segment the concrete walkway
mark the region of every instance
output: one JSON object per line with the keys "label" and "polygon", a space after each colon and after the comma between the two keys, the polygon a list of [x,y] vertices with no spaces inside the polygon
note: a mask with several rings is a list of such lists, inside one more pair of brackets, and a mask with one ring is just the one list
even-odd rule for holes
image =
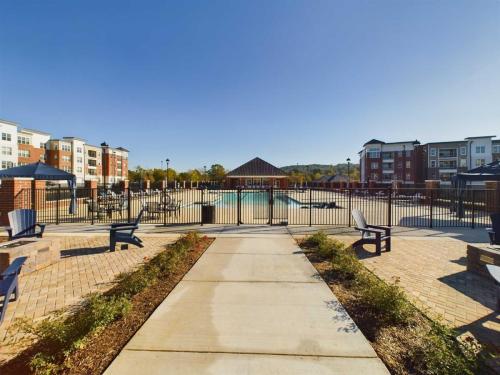
{"label": "concrete walkway", "polygon": [[344,374],[388,374],[387,370],[365,338],[289,235],[264,236],[260,237],[219,237],[130,341],[107,370],[106,374]]}

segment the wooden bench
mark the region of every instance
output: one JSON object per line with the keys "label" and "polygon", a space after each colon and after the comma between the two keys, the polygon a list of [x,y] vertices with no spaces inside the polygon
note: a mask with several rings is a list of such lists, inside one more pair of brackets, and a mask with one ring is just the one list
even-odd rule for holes
{"label": "wooden bench", "polygon": [[354,245],[375,244],[376,246],[376,254],[381,255],[382,246],[382,242],[385,241],[385,250],[390,252],[391,248],[391,228],[386,226],[382,226],[370,225],[367,224],[363,214],[359,209],[352,210],[352,215],[357,225],[355,229],[361,231],[361,240],[356,241]]}
{"label": "wooden bench", "polygon": [[20,293],[18,283],[18,277],[22,267],[27,258],[28,257],[19,257],[14,260],[10,265],[0,276],[0,296],[4,296],[3,304],[0,311],[0,325],[4,318],[6,310],[12,294],[14,295],[14,302],[18,298]]}

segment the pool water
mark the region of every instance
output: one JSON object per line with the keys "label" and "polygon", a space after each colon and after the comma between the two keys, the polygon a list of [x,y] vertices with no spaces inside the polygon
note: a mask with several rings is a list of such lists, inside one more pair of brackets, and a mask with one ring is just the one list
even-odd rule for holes
{"label": "pool water", "polygon": [[[265,206],[269,206],[269,192],[265,191],[255,191],[245,192],[244,190],[241,194],[241,204],[250,205]],[[238,194],[235,192],[222,192],[218,194],[218,199],[213,203],[219,206],[236,206],[238,201]],[[287,205],[293,207],[299,207],[302,205],[298,202],[284,193],[278,192],[274,192],[274,205]]]}

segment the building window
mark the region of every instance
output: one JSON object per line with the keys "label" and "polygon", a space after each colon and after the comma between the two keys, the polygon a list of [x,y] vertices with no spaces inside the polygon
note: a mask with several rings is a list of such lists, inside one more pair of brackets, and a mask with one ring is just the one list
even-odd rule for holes
{"label": "building window", "polygon": [[83,172],[82,167],[77,167],[76,170],[77,173],[82,173]]}
{"label": "building window", "polygon": [[5,141],[11,141],[11,134],[9,133],[2,133],[2,140]]}
{"label": "building window", "polygon": [[2,161],[2,169],[10,168],[14,166],[14,163],[10,161]]}
{"label": "building window", "polygon": [[81,157],[77,157],[77,163],[83,163],[83,158]]}
{"label": "building window", "polygon": [[495,153],[500,153],[500,145],[493,145],[492,148],[492,152]]}
{"label": "building window", "polygon": [[29,158],[30,156],[30,151],[28,150],[23,150],[19,149],[18,152],[18,157],[20,157]]}
{"label": "building window", "polygon": [[476,159],[476,167],[477,167],[481,166],[485,164],[485,159]]}
{"label": "building window", "polygon": [[88,155],[89,157],[96,158],[97,156],[97,155],[96,151],[92,150],[88,150]]}
{"label": "building window", "polygon": [[367,151],[367,158],[378,158],[380,157],[380,153],[379,149],[375,148],[369,148]]}
{"label": "building window", "polygon": [[435,157],[437,154],[437,149],[435,148],[431,148],[430,151],[430,156]]}
{"label": "building window", "polygon": [[371,162],[371,169],[378,169],[379,167],[379,166],[378,162]]}
{"label": "building window", "polygon": [[63,155],[62,158],[63,161],[70,162],[71,160],[71,158],[69,156]]}
{"label": "building window", "polygon": [[475,151],[476,149],[476,154],[484,154],[485,152],[485,147],[484,145],[482,146],[476,146]]}
{"label": "building window", "polygon": [[31,144],[31,141],[29,137],[22,136],[18,136],[18,144],[25,144],[27,145]]}
{"label": "building window", "polygon": [[94,169],[88,169],[88,174],[91,175],[96,175],[96,170]]}
{"label": "building window", "polygon": [[466,168],[467,166],[467,160],[465,159],[460,159],[460,167],[462,168]]}
{"label": "building window", "polygon": [[443,149],[439,149],[439,157],[442,158],[452,158],[457,157],[457,150],[452,148],[441,148]]}
{"label": "building window", "polygon": [[62,150],[65,151],[71,152],[71,147],[70,145],[62,144],[61,147]]}
{"label": "building window", "polygon": [[411,173],[407,173],[406,176],[406,180],[411,180]]}
{"label": "building window", "polygon": [[430,166],[431,168],[435,168],[436,166],[436,160],[431,160],[430,162]]}
{"label": "building window", "polygon": [[439,167],[445,169],[455,169],[457,168],[457,164],[455,160],[440,160],[439,163]]}
{"label": "building window", "polygon": [[461,146],[463,147],[460,147],[460,155],[462,156],[466,156],[467,154],[467,148],[465,146]]}
{"label": "building window", "polygon": [[406,168],[409,169],[411,168],[411,161],[406,161]]}
{"label": "building window", "polygon": [[10,155],[8,156],[12,155],[12,148],[7,146],[2,146],[2,155]]}
{"label": "building window", "polygon": [[77,147],[77,153],[82,153],[83,152],[81,147]]}

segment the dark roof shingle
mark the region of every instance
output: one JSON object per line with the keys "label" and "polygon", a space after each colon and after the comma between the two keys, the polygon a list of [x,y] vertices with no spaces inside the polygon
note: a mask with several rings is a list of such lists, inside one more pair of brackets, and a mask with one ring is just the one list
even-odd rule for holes
{"label": "dark roof shingle", "polygon": [[289,176],[283,170],[257,157],[248,162],[233,170],[228,173],[226,177],[254,176],[262,176],[285,177]]}

